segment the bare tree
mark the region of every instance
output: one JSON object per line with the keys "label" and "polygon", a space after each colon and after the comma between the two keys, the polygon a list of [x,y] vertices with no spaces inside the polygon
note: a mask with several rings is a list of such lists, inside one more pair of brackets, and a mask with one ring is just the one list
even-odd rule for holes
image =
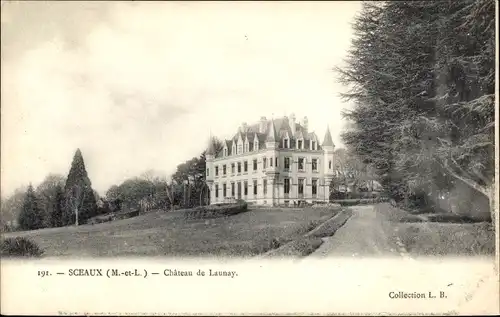
{"label": "bare tree", "polygon": [[75,225],[78,226],[79,224],[79,212],[82,206],[85,199],[85,192],[82,187],[82,186],[77,184],[72,187],[71,191],[72,195],[71,194],[70,201],[71,207],[75,215]]}

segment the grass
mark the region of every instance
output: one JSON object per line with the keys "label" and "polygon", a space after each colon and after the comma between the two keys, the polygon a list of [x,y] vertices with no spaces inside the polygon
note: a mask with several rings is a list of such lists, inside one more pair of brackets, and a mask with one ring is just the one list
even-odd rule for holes
{"label": "grass", "polygon": [[80,257],[113,256],[186,256],[194,257],[201,256],[245,257],[257,255],[296,239],[331,217],[337,212],[331,209],[311,208],[303,208],[297,209],[285,208],[283,209],[257,209],[227,217],[211,219],[185,219],[184,211],[154,212],[127,219],[98,224],[36,230],[34,231],[7,233],[5,237],[23,236],[31,239],[43,248],[46,256]]}
{"label": "grass", "polygon": [[495,255],[495,237],[494,224],[487,222],[470,223],[468,218],[461,219],[461,216],[449,214],[446,216],[433,217],[428,215],[413,215],[406,211],[393,207],[388,204],[381,204],[376,208],[383,208],[383,211],[397,230],[396,236],[400,239],[409,253],[414,255],[435,256],[476,256],[474,255],[484,256]]}
{"label": "grass", "polygon": [[441,255],[455,256],[488,255],[494,255],[495,251],[495,234],[490,223],[461,224],[453,223],[425,223],[413,224],[406,223],[401,225],[399,229],[399,235],[408,252],[420,255],[432,255],[436,256]]}

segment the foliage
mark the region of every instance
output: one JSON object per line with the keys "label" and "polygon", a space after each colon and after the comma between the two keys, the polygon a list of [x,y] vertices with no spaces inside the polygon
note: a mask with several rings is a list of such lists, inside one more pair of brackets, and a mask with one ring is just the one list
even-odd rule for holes
{"label": "foliage", "polygon": [[76,220],[80,223],[85,223],[87,219],[91,218],[97,214],[97,206],[94,192],[91,186],[91,182],[88,176],[81,151],[78,148],[73,158],[72,164],[68,175],[64,189],[65,195],[65,201],[62,220],[61,219],[63,225],[68,225],[75,224]]}
{"label": "foliage", "polygon": [[219,204],[207,206],[202,206],[192,209],[185,211],[185,217],[189,219],[201,219],[210,218],[225,217],[248,211],[248,204],[243,200],[239,200],[235,203],[229,204]]}
{"label": "foliage", "polygon": [[453,187],[459,182],[463,182],[479,193],[492,198],[494,169],[494,43],[494,2],[490,0],[467,1],[411,1],[379,3],[368,2],[363,4],[363,10],[354,23],[355,38],[344,68],[338,68],[341,82],[351,87],[342,97],[355,102],[355,108],[343,114],[354,124],[343,135],[344,143],[358,155],[363,162],[376,168],[381,183],[394,199],[402,199],[418,191],[426,193]]}
{"label": "foliage", "polygon": [[[206,151],[203,151],[199,157],[194,157],[187,161],[177,166],[176,172],[172,176],[172,180],[179,186],[176,186],[177,193],[176,198],[180,198],[183,200],[178,202],[186,208],[190,208],[196,206],[203,205],[204,201],[203,196],[207,194],[205,179],[206,165]],[[211,138],[210,143],[212,141],[216,156],[223,150],[223,142],[216,138]]]}
{"label": "foliage", "polygon": [[333,203],[339,204],[342,206],[351,206],[358,205],[371,204],[383,202],[387,201],[388,199],[384,197],[378,197],[380,198],[366,199],[349,199],[337,200],[333,200]]}
{"label": "foliage", "polygon": [[[63,203],[60,191],[62,192],[62,188],[64,187],[66,180],[64,176],[56,174],[48,174],[45,178],[36,188],[36,194],[39,199],[40,203],[40,207],[42,210],[44,227],[52,227],[54,223],[59,224],[56,226],[60,226],[60,218],[62,217],[61,204]],[[54,216],[58,216],[57,220]]]}
{"label": "foliage", "polygon": [[14,223],[18,221],[19,215],[21,212],[27,189],[27,187],[21,187],[16,189],[12,195],[5,199],[2,199],[1,206],[1,213],[0,220],[3,228],[9,230],[15,229]]}
{"label": "foliage", "polygon": [[58,183],[54,189],[54,197],[51,202],[50,211],[50,227],[59,227],[63,226],[63,221],[62,223],[64,208],[64,204],[65,200],[63,187]]}
{"label": "foliage", "polygon": [[37,257],[41,256],[44,252],[37,244],[30,240],[26,238],[22,237],[16,237],[14,238],[10,238],[2,239],[1,244],[1,256],[16,256],[14,257],[22,256]]}
{"label": "foliage", "polygon": [[30,184],[28,187],[23,203],[21,211],[19,215],[18,221],[19,227],[23,230],[32,230],[39,229],[44,227],[43,217],[43,213],[39,206],[39,203],[32,185]]}

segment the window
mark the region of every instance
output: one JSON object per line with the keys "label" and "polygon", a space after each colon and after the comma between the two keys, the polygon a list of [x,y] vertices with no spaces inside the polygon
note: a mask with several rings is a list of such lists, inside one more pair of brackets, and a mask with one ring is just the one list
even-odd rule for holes
{"label": "window", "polygon": [[267,181],[265,178],[263,181],[263,193],[264,195],[267,194]]}
{"label": "window", "polygon": [[298,194],[301,195],[304,193],[304,179],[298,179]]}
{"label": "window", "polygon": [[233,162],[231,165],[231,173],[234,174],[235,172],[235,165]]}
{"label": "window", "polygon": [[289,146],[288,147],[289,140],[288,139],[284,139],[284,148],[288,148]]}
{"label": "window", "polygon": [[235,182],[231,183],[231,197],[234,197],[235,195],[235,183],[233,183]]}
{"label": "window", "polygon": [[317,164],[318,159],[317,161],[317,159],[312,159],[312,169],[313,171],[317,171],[317,166],[318,168]]}
{"label": "window", "polygon": [[248,148],[249,146],[250,145],[246,144],[245,143],[244,152],[248,152]]}
{"label": "window", "polygon": [[215,186],[215,197],[218,198],[219,196],[219,186],[217,183]]}
{"label": "window", "polygon": [[218,176],[219,172],[219,168],[217,165],[215,168],[215,176]]}
{"label": "window", "polygon": [[244,161],[244,172],[247,172],[248,170],[248,161]]}
{"label": "window", "polygon": [[329,164],[329,169],[332,169],[332,162],[330,159]]}
{"label": "window", "polygon": [[223,187],[223,197],[226,197],[227,195],[227,186],[224,182]]}
{"label": "window", "polygon": [[264,169],[267,168],[267,161],[265,156],[263,159],[263,167]]}
{"label": "window", "polygon": [[209,168],[207,168],[206,171],[206,175],[209,176]]}
{"label": "window", "polygon": [[297,144],[297,148],[300,149],[302,149],[303,141],[304,140],[298,140]]}
{"label": "window", "polygon": [[236,154],[241,154],[242,152],[242,145],[238,145],[238,153]]}
{"label": "window", "polygon": [[273,165],[273,158],[271,157],[270,156],[269,161],[270,167],[274,166]]}
{"label": "window", "polygon": [[289,157],[285,157],[284,160],[284,169],[288,169],[286,170],[290,169],[290,159]]}
{"label": "window", "polygon": [[226,166],[224,163],[223,168],[223,175],[226,175]]}
{"label": "window", "polygon": [[304,170],[304,158],[299,158],[298,161],[298,169],[300,170]]}
{"label": "window", "polygon": [[278,157],[275,157],[275,167],[278,167]]}
{"label": "window", "polygon": [[244,181],[244,195],[247,196],[248,194],[248,182],[246,181]]}
{"label": "window", "polygon": [[228,154],[228,150],[226,147],[224,150],[224,156],[227,156]]}
{"label": "window", "polygon": [[289,178],[285,178],[284,181],[284,194],[289,194],[290,190],[290,180]]}
{"label": "window", "polygon": [[257,169],[257,159],[254,159],[253,162],[253,170],[256,171]]}
{"label": "window", "polygon": [[257,189],[258,187],[257,180],[253,180],[253,194],[256,195],[257,195]]}
{"label": "window", "polygon": [[255,142],[254,145],[254,150],[257,151],[258,149],[258,142]]}
{"label": "window", "polygon": [[236,146],[233,146],[232,149],[232,155],[235,155],[236,153]]}
{"label": "window", "polygon": [[311,141],[311,150],[316,150],[316,142],[315,141]]}
{"label": "window", "polygon": [[238,173],[241,173],[241,162],[238,162],[237,165],[237,169]]}
{"label": "window", "polygon": [[318,180],[314,179],[312,181],[312,195],[317,195],[317,181]]}

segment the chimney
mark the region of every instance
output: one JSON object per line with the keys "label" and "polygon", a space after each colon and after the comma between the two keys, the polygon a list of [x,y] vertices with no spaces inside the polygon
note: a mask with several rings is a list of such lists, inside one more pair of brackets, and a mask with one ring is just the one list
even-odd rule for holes
{"label": "chimney", "polygon": [[265,133],[266,129],[266,121],[267,121],[265,116],[262,116],[259,123],[259,132],[261,133]]}
{"label": "chimney", "polygon": [[305,132],[308,133],[308,119],[306,115],[303,119],[303,121],[302,125],[304,129]]}
{"label": "chimney", "polygon": [[292,113],[289,118],[289,124],[292,132],[292,136],[295,136],[296,133],[295,114]]}
{"label": "chimney", "polygon": [[245,132],[243,133],[247,132],[248,127],[246,122],[243,122],[241,126],[242,132]]}

